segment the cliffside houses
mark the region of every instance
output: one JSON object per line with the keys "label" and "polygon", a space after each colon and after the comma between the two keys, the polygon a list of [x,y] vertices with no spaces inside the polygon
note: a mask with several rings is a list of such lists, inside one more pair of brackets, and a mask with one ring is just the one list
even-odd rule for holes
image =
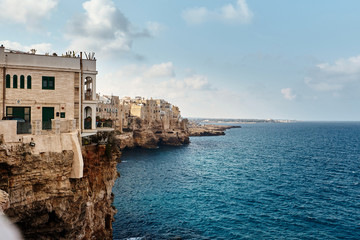
{"label": "cliffside houses", "polygon": [[82,177],[82,160],[79,137],[96,133],[96,77],[97,73],[95,60],[93,54],[87,55],[87,59],[83,59],[82,55],[68,54],[64,56],[35,54],[35,51],[28,53],[6,49],[1,45],[0,50],[0,114],[1,118],[0,125],[0,143],[19,143],[30,144],[34,153],[69,150],[75,152],[72,177],[77,178]]}
{"label": "cliffside houses", "polygon": [[97,126],[109,126],[106,122],[106,120],[112,120],[113,124],[110,125],[121,132],[132,129],[134,129],[135,119],[140,119],[146,125],[151,125],[159,122],[164,130],[170,129],[172,127],[178,127],[181,117],[179,108],[162,99],[145,99],[139,96],[132,98],[128,97],[120,98],[117,96],[108,96],[106,95],[102,96],[98,95],[97,118],[101,123]]}

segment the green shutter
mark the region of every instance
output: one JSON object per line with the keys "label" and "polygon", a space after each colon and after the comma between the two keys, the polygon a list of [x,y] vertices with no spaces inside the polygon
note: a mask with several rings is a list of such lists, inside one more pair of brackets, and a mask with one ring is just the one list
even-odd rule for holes
{"label": "green shutter", "polygon": [[17,88],[18,84],[17,77],[17,75],[13,75],[13,88]]}
{"label": "green shutter", "polygon": [[6,88],[10,88],[11,86],[11,78],[9,74],[7,74],[6,77]]}
{"label": "green shutter", "polygon": [[31,89],[31,77],[29,74],[27,77],[27,89]]}
{"label": "green shutter", "polygon": [[23,89],[25,88],[25,79],[24,75],[21,75],[20,78],[20,88]]}

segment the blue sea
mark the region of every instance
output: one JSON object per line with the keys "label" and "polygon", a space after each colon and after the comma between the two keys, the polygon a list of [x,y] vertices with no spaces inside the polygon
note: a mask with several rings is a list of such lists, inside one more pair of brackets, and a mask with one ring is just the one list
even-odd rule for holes
{"label": "blue sea", "polygon": [[114,205],[118,211],[113,224],[114,232],[114,239],[360,239],[360,122],[313,123],[303,122],[301,123],[286,123],[245,124],[240,128],[227,130],[225,136],[205,137],[192,137],[190,145],[178,147],[163,147],[153,150],[134,149],[125,152],[118,167],[121,177],[117,180],[113,189],[115,196]]}

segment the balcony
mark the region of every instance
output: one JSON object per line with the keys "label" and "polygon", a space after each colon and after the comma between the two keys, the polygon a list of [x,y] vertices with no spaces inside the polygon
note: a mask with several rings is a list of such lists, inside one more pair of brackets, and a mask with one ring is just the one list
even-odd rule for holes
{"label": "balcony", "polygon": [[85,100],[89,101],[93,100],[92,93],[92,91],[88,89],[85,93]]}

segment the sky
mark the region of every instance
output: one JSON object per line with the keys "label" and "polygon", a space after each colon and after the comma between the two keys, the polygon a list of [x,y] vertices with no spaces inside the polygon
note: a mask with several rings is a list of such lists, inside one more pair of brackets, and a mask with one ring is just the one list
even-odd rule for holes
{"label": "sky", "polygon": [[316,121],[360,121],[360,32],[358,28],[360,21],[360,0],[304,0],[300,1],[278,0],[181,0],[176,1],[158,0],[0,0],[0,26],[2,30],[0,41],[6,48],[27,51],[34,48],[38,53],[63,54],[67,51],[84,52],[94,52],[97,60],[97,93],[121,96],[162,98],[179,107],[184,117],[286,119]]}

